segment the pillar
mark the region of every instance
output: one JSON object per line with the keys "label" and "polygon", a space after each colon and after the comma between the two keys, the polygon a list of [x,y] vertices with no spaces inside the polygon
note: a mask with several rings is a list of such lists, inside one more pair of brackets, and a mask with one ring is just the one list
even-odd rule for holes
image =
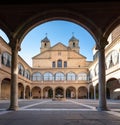
{"label": "pillar", "polygon": [[76,99],[78,99],[78,87],[76,90]]}
{"label": "pillar", "polygon": [[102,37],[99,42],[98,44],[99,44],[97,47],[99,54],[99,58],[98,56],[99,60],[99,102],[98,111],[104,111],[109,109],[107,109],[106,98],[106,86],[105,88],[106,84],[105,86],[106,81],[105,66],[105,47],[108,43],[106,38],[104,37]]}
{"label": "pillar", "polygon": [[64,98],[66,98],[66,88],[64,88]]}
{"label": "pillar", "polygon": [[[0,78],[0,100],[1,98],[1,84],[2,80]],[[1,48],[0,50],[0,69],[1,67]]]}
{"label": "pillar", "polygon": [[55,97],[55,89],[53,89],[53,100]]}
{"label": "pillar", "polygon": [[43,88],[41,88],[41,99],[43,99]]}
{"label": "pillar", "polygon": [[25,99],[25,89],[26,87],[24,85],[23,94],[23,99]]}
{"label": "pillar", "polygon": [[11,73],[11,87],[10,102],[10,106],[8,110],[18,110],[18,106],[19,108],[18,103],[18,61],[17,63],[18,59],[18,52],[20,48],[19,47],[17,42],[19,42],[14,40],[10,42],[13,44],[10,44],[12,52],[12,58]]}
{"label": "pillar", "polygon": [[96,86],[94,86],[94,98],[96,101]]}
{"label": "pillar", "polygon": [[2,80],[0,78],[0,100],[1,98],[1,88]]}
{"label": "pillar", "polygon": [[90,86],[88,86],[88,99],[90,99]]}

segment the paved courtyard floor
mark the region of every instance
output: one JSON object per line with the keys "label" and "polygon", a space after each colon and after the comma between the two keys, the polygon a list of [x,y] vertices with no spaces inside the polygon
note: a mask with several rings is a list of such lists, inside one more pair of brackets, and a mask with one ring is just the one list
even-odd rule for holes
{"label": "paved courtyard floor", "polygon": [[99,111],[95,108],[98,107],[98,100],[77,99],[71,100],[60,101],[44,100],[40,99],[35,99],[33,100],[19,100],[19,110],[17,111],[12,111],[6,110],[9,108],[9,104],[10,104],[9,100],[0,100],[0,125],[120,125],[120,100],[107,100],[107,104],[109,111]]}

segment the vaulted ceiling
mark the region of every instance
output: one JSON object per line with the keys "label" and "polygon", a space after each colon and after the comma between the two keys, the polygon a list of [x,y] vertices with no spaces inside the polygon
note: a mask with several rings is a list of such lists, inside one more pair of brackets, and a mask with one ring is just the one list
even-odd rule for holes
{"label": "vaulted ceiling", "polygon": [[38,25],[47,21],[52,20],[59,19],[68,20],[72,21],[81,25],[92,32],[92,33],[96,33],[100,31],[100,32],[105,33],[108,31],[110,31],[106,34],[109,35],[109,32],[113,30],[116,26],[120,24],[120,2],[118,2],[114,0],[112,0],[108,2],[101,2],[98,0],[97,2],[93,2],[92,0],[88,2],[87,0],[82,0],[79,2],[70,2],[72,1],[66,2],[60,1],[55,2],[51,1],[50,2],[46,2],[46,0],[40,2],[33,0],[35,1],[27,2],[9,2],[5,3],[0,1],[0,28],[4,30],[8,35],[10,38],[10,34],[14,34],[14,37],[18,32],[20,35],[19,37],[24,37],[24,36],[29,30]]}

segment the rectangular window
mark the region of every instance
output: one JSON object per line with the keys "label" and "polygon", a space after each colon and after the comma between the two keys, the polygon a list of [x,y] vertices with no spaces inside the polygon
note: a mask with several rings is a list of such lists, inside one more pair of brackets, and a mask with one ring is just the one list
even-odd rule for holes
{"label": "rectangular window", "polygon": [[57,65],[57,67],[62,67],[62,60],[58,60]]}
{"label": "rectangular window", "polygon": [[52,62],[52,68],[55,68],[55,62],[56,61]]}
{"label": "rectangular window", "polygon": [[64,61],[64,67],[67,67],[67,61]]}

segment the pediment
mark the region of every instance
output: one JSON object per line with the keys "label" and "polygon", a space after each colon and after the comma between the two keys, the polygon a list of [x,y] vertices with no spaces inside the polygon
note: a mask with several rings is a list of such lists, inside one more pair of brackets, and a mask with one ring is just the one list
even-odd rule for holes
{"label": "pediment", "polygon": [[67,50],[67,46],[66,46],[63,44],[59,42],[59,43],[55,45],[52,47],[51,46],[51,50]]}
{"label": "pediment", "polygon": [[45,51],[45,52],[39,54],[33,57],[32,59],[49,59],[50,58],[50,54],[49,51]]}
{"label": "pediment", "polygon": [[78,53],[74,51],[70,51],[69,54],[69,59],[86,59],[86,57],[81,54]]}

